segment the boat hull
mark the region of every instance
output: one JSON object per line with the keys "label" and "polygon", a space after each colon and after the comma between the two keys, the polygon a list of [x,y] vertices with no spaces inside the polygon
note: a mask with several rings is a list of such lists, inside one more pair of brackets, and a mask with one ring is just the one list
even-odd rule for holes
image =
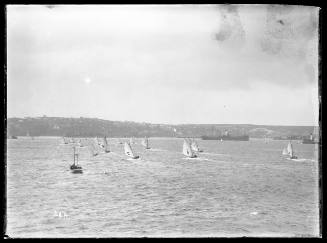
{"label": "boat hull", "polygon": [[302,142],[302,144],[318,144],[318,141],[316,141],[309,139],[303,139]]}
{"label": "boat hull", "polygon": [[72,169],[71,172],[75,174],[79,174],[83,173],[83,170],[81,169]]}

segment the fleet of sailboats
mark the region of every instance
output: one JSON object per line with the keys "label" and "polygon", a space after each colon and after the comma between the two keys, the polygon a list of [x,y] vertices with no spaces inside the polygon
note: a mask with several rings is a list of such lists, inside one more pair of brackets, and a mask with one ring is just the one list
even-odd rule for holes
{"label": "fleet of sailboats", "polygon": [[[110,153],[109,143],[105,135],[101,140],[98,136],[93,139],[81,139],[77,142],[73,137],[62,137],[65,144],[74,143],[74,158],[73,163],[70,167],[72,173],[83,173],[82,167],[78,163],[78,155],[76,152],[76,145],[80,144],[80,147],[86,146],[90,148],[93,156],[98,156],[101,152]],[[198,158],[196,153],[203,152],[203,150],[199,148],[198,144],[194,138],[190,139],[191,138],[184,138],[183,143],[182,153],[189,158]],[[129,141],[124,142],[124,154],[133,159],[138,159],[139,155],[136,154],[132,148],[131,143],[132,141],[134,144],[134,139],[130,137]],[[291,159],[298,159],[295,155],[292,143],[289,140],[289,142],[282,152],[283,155],[287,155]],[[149,145],[149,141],[147,137],[143,138],[141,144],[145,149],[150,149]],[[118,143],[123,143],[120,139]]]}

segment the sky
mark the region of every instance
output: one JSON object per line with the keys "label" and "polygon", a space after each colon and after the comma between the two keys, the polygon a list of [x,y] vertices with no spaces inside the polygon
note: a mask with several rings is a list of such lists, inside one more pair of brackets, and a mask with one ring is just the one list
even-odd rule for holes
{"label": "sky", "polygon": [[7,5],[7,117],[45,116],[68,117],[94,117],[111,120],[174,124],[251,124],[274,125],[318,125],[318,24],[319,8],[306,6],[254,5],[91,5]]}

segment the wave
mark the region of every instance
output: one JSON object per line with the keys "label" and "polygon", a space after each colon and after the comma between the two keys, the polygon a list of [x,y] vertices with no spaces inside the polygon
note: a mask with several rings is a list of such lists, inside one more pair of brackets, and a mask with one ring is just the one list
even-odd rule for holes
{"label": "wave", "polygon": [[299,162],[318,162],[316,160],[310,159],[304,159],[306,158],[298,159],[293,159],[287,158],[287,160]]}
{"label": "wave", "polygon": [[201,154],[211,155],[218,156],[230,156],[230,154],[226,154],[214,153],[202,152]]}

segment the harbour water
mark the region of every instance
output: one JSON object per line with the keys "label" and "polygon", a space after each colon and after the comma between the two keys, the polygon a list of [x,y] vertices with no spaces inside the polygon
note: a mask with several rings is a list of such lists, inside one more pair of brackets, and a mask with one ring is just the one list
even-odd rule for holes
{"label": "harbour water", "polygon": [[124,154],[123,147],[115,138],[108,140],[112,152],[93,157],[87,147],[78,149],[80,164],[83,168],[83,174],[72,174],[69,169],[73,159],[73,149],[71,144],[65,145],[60,137],[37,137],[33,139],[20,136],[17,140],[7,139],[7,234],[12,238],[29,237],[150,237],[191,237],[290,236],[319,236],[319,178],[318,145],[303,144],[293,141],[293,147],[299,160],[289,160],[281,154],[288,141],[271,140],[267,143],[263,140],[251,140],[247,142],[198,140],[199,147],[205,151],[195,159],[187,159],[182,153],[183,140],[176,138],[149,138],[150,150],[145,150],[141,144],[141,139],[135,139],[136,144],[132,144],[133,150],[140,156],[139,160],[128,159]]}

